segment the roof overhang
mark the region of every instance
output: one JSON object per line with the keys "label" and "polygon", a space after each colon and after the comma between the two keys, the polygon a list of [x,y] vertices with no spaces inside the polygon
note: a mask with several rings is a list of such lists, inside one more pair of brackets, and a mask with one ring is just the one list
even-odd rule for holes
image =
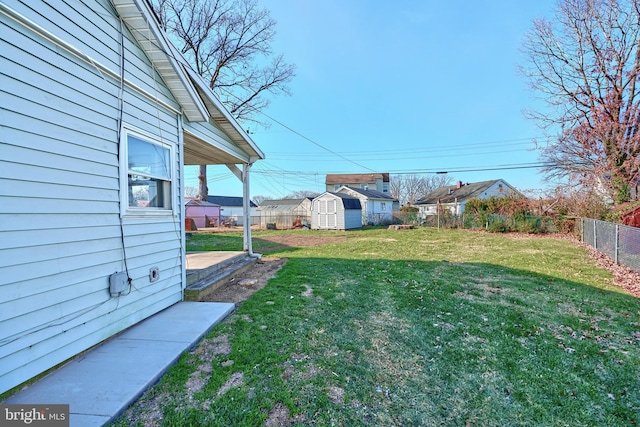
{"label": "roof overhang", "polygon": [[248,155],[251,163],[257,160],[264,159],[265,155],[231,115],[221,102],[213,93],[200,76],[192,69],[185,67],[187,73],[193,82],[196,88],[198,93],[203,100],[210,114],[210,121],[225,132],[228,135],[232,142]]}
{"label": "roof overhang", "polygon": [[238,164],[253,163],[252,159],[245,153],[239,150],[232,150],[227,147],[217,144],[213,144],[208,140],[188,131],[183,132],[184,146],[184,165],[209,165]]}
{"label": "roof overhang", "polygon": [[208,120],[209,114],[206,107],[185,72],[183,66],[175,59],[182,57],[168,54],[173,51],[173,45],[159,26],[146,0],[112,0],[117,12],[129,28],[140,46],[145,52],[182,108],[185,115],[190,121],[200,122]]}
{"label": "roof overhang", "polygon": [[147,0],[111,0],[120,16],[129,28],[140,46],[145,52],[180,105],[188,122],[207,122],[223,131],[234,146],[198,136],[194,133],[184,132],[184,165],[252,163],[265,158],[264,154],[226,109],[200,77],[192,68],[160,27],[149,5]]}

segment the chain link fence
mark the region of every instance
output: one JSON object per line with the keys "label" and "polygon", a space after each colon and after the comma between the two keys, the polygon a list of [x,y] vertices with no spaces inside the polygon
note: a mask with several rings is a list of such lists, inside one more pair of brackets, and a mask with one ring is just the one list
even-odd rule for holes
{"label": "chain link fence", "polygon": [[393,215],[396,223],[418,225],[437,228],[483,229],[495,232],[501,232],[514,231],[530,233],[568,232],[570,230],[565,230],[566,226],[562,225],[562,231],[560,225],[555,223],[553,218],[533,216],[522,216],[514,217],[503,215],[492,214],[480,216],[468,214],[458,215],[454,215],[447,212],[441,215],[431,215],[423,216],[417,212],[413,213],[405,212],[394,212]]}
{"label": "chain link fence", "polygon": [[582,241],[590,246],[614,259],[616,263],[630,268],[635,271],[640,273],[640,228],[634,227],[587,218],[582,218]]}

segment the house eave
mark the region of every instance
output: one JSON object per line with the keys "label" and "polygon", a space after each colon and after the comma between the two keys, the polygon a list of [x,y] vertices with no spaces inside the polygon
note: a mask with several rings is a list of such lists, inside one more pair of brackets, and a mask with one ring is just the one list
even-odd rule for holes
{"label": "house eave", "polygon": [[222,165],[243,164],[252,163],[250,156],[240,150],[231,150],[219,144],[213,144],[206,139],[200,137],[195,134],[185,130],[183,134],[184,144],[184,165]]}
{"label": "house eave", "polygon": [[173,51],[173,46],[159,27],[148,4],[145,0],[111,0],[119,15],[129,28],[134,37],[145,52],[182,108],[184,114],[191,122],[200,122],[207,121],[210,116],[205,105],[185,72],[183,66],[176,60],[177,56],[168,53]]}
{"label": "house eave", "polygon": [[189,68],[184,68],[197,89],[198,93],[203,100],[210,114],[210,120],[217,126],[223,130],[240,149],[247,153],[252,163],[258,160],[265,159],[265,155],[247,133],[231,115],[221,102],[217,98],[199,75],[193,70]]}

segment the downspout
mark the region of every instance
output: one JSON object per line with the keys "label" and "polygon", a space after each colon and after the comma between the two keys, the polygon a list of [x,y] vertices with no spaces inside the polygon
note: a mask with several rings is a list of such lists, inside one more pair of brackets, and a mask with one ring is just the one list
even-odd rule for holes
{"label": "downspout", "polygon": [[244,163],[240,171],[237,166],[233,164],[225,164],[233,174],[241,180],[243,188],[243,239],[244,251],[248,253],[249,256],[254,257],[261,257],[261,254],[254,254],[252,249],[251,228],[250,205],[250,170],[253,163]]}
{"label": "downspout", "polygon": [[184,196],[185,191],[184,150],[184,128],[183,113],[177,115],[178,138],[179,166],[179,187],[177,184],[176,186],[178,193],[178,202],[179,206],[177,210],[179,217],[178,219],[174,218],[174,221],[178,220],[180,232],[180,253],[182,269],[181,270],[181,291],[182,295],[181,300],[184,300],[184,291],[187,285],[186,274],[187,268],[188,268],[186,256],[186,227],[185,220],[186,216],[185,209],[186,211]]}

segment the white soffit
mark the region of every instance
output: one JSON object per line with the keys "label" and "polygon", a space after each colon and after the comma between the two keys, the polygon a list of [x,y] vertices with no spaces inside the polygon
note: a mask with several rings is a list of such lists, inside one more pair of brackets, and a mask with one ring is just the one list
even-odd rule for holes
{"label": "white soffit", "polygon": [[157,24],[145,0],[111,0],[120,16],[130,29],[134,37],[150,59],[181,106],[186,117],[193,122],[199,122],[208,121],[209,115],[206,107],[203,103],[181,65],[168,52],[172,52],[171,44]]}

